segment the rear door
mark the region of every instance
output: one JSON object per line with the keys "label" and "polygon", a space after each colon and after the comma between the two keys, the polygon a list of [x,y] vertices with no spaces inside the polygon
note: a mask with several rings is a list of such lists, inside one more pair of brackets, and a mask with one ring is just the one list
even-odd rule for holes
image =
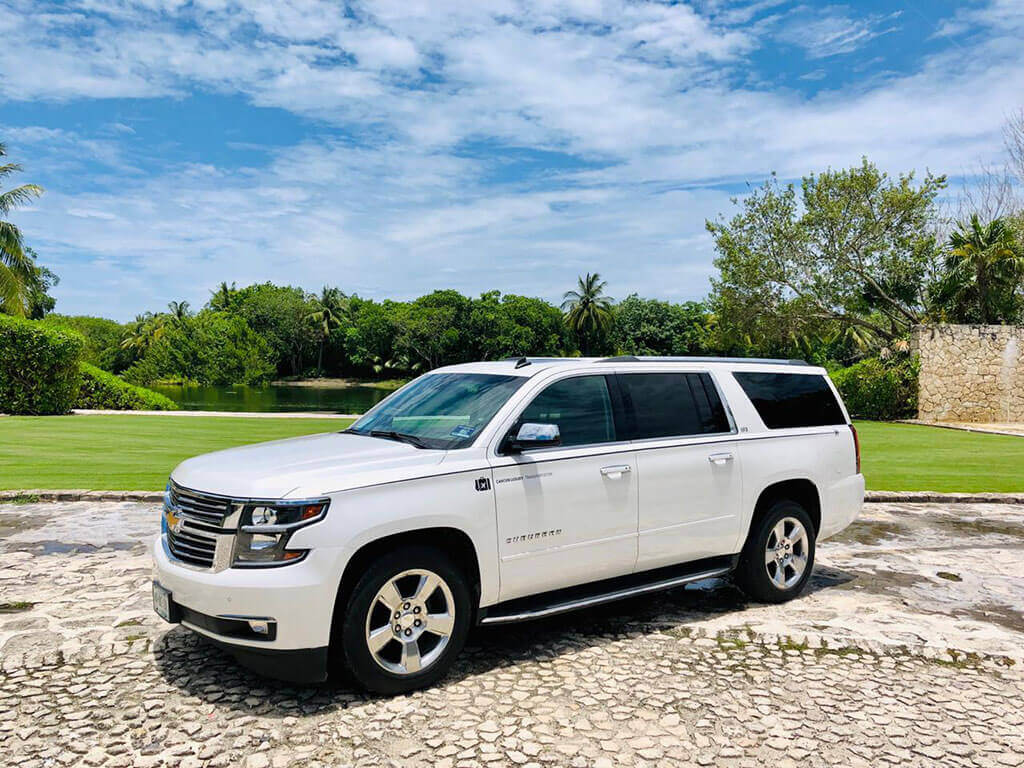
{"label": "rear door", "polygon": [[637,481],[635,457],[627,440],[620,439],[615,418],[613,377],[604,375],[572,375],[546,385],[528,404],[506,431],[515,434],[522,423],[557,424],[561,435],[561,446],[529,450],[519,454],[498,454],[491,457],[496,505],[502,600],[630,573],[636,561]]}
{"label": "rear door", "polygon": [[617,378],[627,414],[632,414],[631,432],[639,470],[638,571],[717,555],[732,554],[739,529],[742,494],[741,468],[730,418],[712,376],[705,372],[620,373]]}

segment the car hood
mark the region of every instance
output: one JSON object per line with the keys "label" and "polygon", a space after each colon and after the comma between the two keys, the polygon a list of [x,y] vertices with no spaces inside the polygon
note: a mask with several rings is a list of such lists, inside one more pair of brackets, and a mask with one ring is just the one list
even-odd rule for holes
{"label": "car hood", "polygon": [[443,460],[445,451],[421,449],[392,440],[345,433],[326,433],[238,447],[202,455],[184,461],[173,471],[172,478],[178,485],[197,491],[242,498],[295,498],[314,497],[345,488],[371,484],[395,477],[416,476],[416,467],[432,467]]}

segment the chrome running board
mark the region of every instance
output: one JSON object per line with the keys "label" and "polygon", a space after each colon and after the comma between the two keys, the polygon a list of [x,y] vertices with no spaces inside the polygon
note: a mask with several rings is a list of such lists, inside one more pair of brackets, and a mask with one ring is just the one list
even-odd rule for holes
{"label": "chrome running board", "polygon": [[[607,592],[525,609],[509,613],[486,614],[479,623],[485,625],[505,624],[536,619],[603,604],[643,594],[664,590],[694,582],[725,575],[732,571],[732,566],[710,569],[619,589]],[[502,605],[491,606],[491,610],[501,611]]]}

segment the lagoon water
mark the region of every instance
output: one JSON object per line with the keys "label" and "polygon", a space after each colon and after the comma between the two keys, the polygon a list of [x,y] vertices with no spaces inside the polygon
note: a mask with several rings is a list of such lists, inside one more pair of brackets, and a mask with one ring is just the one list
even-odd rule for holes
{"label": "lagoon water", "polygon": [[173,385],[152,385],[148,387],[175,401],[181,410],[260,412],[316,411],[336,413],[363,413],[393,391],[385,388],[355,385],[342,387],[320,386],[301,386],[283,384],[256,386],[235,385],[225,386]]}

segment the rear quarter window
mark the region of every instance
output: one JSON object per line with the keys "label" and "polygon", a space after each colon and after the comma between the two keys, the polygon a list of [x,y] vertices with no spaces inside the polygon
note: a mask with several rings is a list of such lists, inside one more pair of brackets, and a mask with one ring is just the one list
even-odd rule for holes
{"label": "rear quarter window", "polygon": [[824,377],[818,374],[800,374],[753,372],[734,372],[733,376],[749,398],[767,427],[773,429],[846,424],[841,407]]}

